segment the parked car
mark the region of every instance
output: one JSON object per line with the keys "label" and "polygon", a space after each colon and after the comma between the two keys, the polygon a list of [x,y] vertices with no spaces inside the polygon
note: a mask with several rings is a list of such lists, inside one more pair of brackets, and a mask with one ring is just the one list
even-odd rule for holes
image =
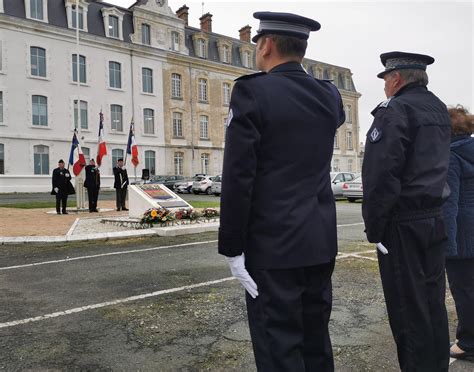
{"label": "parked car", "polygon": [[360,176],[351,181],[352,182],[345,182],[342,187],[343,191],[343,196],[348,199],[349,202],[354,202],[359,199],[363,199],[363,192],[362,177]]}
{"label": "parked car", "polygon": [[186,178],[185,177],[180,175],[169,175],[161,176],[163,175],[160,175],[156,176],[152,176],[150,179],[149,183],[157,183],[162,184],[169,188],[171,190],[173,190],[176,182],[182,181]]}
{"label": "parked car", "polygon": [[356,177],[354,173],[350,172],[332,172],[330,173],[331,183],[331,187],[335,198],[342,197],[343,197],[343,191],[342,189],[344,182],[349,182],[355,179]]}
{"label": "parked car", "polygon": [[205,175],[195,176],[196,180],[193,183],[192,187],[192,191],[194,194],[205,193],[209,195],[213,193],[211,189],[213,180],[212,176]]}
{"label": "parked car", "polygon": [[211,191],[215,196],[219,196],[221,193],[221,175],[219,175],[214,177],[212,182]]}

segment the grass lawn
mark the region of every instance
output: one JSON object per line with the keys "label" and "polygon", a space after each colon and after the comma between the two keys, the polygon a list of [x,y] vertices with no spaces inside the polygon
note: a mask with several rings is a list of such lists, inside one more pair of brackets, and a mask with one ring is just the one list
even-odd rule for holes
{"label": "grass lawn", "polygon": [[[47,208],[51,208],[55,209],[56,205],[55,201],[32,201],[30,202],[21,202],[17,203],[5,204],[0,205],[0,208],[11,208],[28,209]],[[70,208],[76,207],[76,202],[74,201],[68,201],[67,207]]]}
{"label": "grass lawn", "polygon": [[188,201],[188,203],[192,205],[195,208],[219,208],[220,206],[220,201]]}

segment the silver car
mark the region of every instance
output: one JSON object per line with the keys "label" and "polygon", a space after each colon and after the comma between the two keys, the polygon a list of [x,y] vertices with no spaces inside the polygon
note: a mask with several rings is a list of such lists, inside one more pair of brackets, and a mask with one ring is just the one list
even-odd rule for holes
{"label": "silver car", "polygon": [[207,176],[199,176],[195,177],[195,181],[193,183],[192,187],[192,191],[194,194],[205,193],[209,195],[213,194],[212,193],[211,188],[213,181],[213,177],[209,176],[205,175]]}
{"label": "silver car", "polygon": [[349,182],[355,179],[356,177],[354,173],[350,172],[332,172],[330,173],[331,183],[331,187],[335,198],[339,198],[343,197],[343,190],[342,188],[345,182]]}
{"label": "silver car", "polygon": [[343,196],[348,199],[349,202],[354,202],[359,199],[363,199],[363,194],[362,177],[360,176],[351,181],[352,182],[345,182],[342,187],[343,191]]}
{"label": "silver car", "polygon": [[211,191],[215,196],[219,196],[221,193],[221,180],[222,180],[220,175],[214,177],[212,182]]}

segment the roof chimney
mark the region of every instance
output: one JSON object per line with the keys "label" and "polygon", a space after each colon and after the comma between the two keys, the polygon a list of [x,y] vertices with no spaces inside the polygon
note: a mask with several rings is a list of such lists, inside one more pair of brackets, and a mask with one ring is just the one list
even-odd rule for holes
{"label": "roof chimney", "polygon": [[201,30],[204,31],[208,32],[212,32],[212,14],[208,13],[206,13],[206,14],[199,18],[200,22]]}
{"label": "roof chimney", "polygon": [[246,25],[239,30],[240,40],[245,42],[250,43],[251,39],[251,26],[247,25]]}
{"label": "roof chimney", "polygon": [[188,26],[188,21],[189,9],[190,8],[185,5],[181,6],[176,12],[177,17],[184,21],[186,26]]}

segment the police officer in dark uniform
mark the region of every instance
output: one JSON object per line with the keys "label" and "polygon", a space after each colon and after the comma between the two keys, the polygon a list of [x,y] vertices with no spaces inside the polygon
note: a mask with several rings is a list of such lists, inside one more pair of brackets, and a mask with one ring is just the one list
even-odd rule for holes
{"label": "police officer in dark uniform", "polygon": [[129,182],[127,171],[124,167],[124,162],[122,158],[117,160],[117,165],[113,167],[114,181],[114,187],[116,190],[116,203],[117,211],[123,210],[124,211],[129,211],[126,207],[126,202],[127,190]]}
{"label": "police officer in dark uniform", "polygon": [[386,70],[377,75],[385,80],[385,92],[388,99],[373,110],[374,121],[367,135],[362,175],[364,192],[363,213],[368,241],[382,245],[378,254],[380,271],[391,329],[396,342],[400,367],[404,371],[447,371],[449,360],[449,340],[445,296],[444,253],[446,249],[447,240],[441,207],[450,193],[446,183],[449,161],[450,137],[450,118],[445,104],[426,88],[428,81],[426,66],[435,62],[432,57],[415,53],[391,52],[380,55]]}
{"label": "police officer in dark uniform", "polygon": [[100,173],[99,168],[96,167],[94,159],[91,159],[89,163],[85,168],[85,172],[86,176],[83,186],[87,188],[89,204],[89,213],[98,212],[97,206],[97,202],[100,188]]}
{"label": "police officer in dark uniform", "polygon": [[253,17],[260,19],[260,28],[255,38],[257,67],[263,72],[238,78],[233,89],[227,125],[223,172],[218,251],[226,256],[232,272],[245,288],[249,324],[258,371],[332,371],[334,367],[328,325],[332,304],[331,278],[337,253],[336,216],[335,204],[330,184],[330,166],[336,129],[345,121],[341,97],[337,89],[331,82],[318,80],[307,74],[301,65],[310,32],[320,29],[320,24],[314,20],[288,13],[256,12]]}
{"label": "police officer in dark uniform", "polygon": [[68,169],[64,167],[65,163],[61,158],[58,162],[58,167],[53,170],[52,179],[52,188],[51,195],[56,195],[56,210],[57,214],[68,214],[67,209],[67,203],[68,195],[76,193],[71,182],[71,175]]}

